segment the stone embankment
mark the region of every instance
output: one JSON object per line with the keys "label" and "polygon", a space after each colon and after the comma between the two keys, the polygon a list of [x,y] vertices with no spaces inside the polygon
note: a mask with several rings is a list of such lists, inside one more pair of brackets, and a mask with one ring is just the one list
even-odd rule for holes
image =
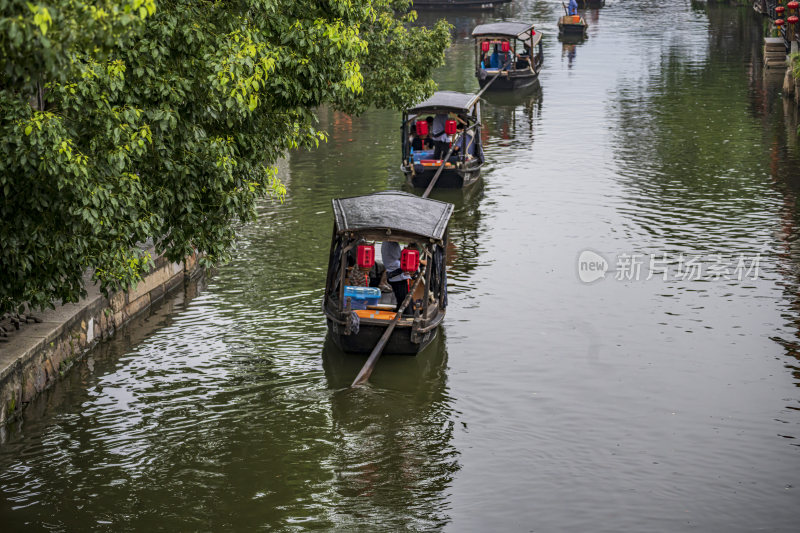
{"label": "stone embankment", "polygon": [[194,256],[180,263],[172,263],[163,258],[155,259],[153,270],[138,285],[135,290],[116,293],[107,299],[86,279],[88,296],[76,304],[61,305],[42,313],[34,313],[37,322],[23,323],[6,338],[0,339],[0,427],[19,416],[27,404],[58,380],[97,342],[112,335],[117,329],[161,299],[172,290],[183,286],[184,282],[202,273]]}

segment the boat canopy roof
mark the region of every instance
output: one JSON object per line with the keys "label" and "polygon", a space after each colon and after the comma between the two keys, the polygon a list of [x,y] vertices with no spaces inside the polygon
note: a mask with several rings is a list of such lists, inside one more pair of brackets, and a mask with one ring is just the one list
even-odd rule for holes
{"label": "boat canopy roof", "polygon": [[363,196],[336,199],[332,200],[336,227],[338,232],[367,230],[372,229],[386,229],[418,235],[438,240],[442,239],[454,207],[450,203],[424,198],[408,193],[397,191],[386,191]]}
{"label": "boat canopy roof", "polygon": [[472,37],[489,36],[500,36],[523,39],[527,38],[534,26],[532,23],[512,22],[499,22],[495,23],[483,24],[476,27],[472,33]]}
{"label": "boat canopy roof", "polygon": [[440,110],[454,111],[469,114],[478,99],[476,94],[468,93],[470,94],[451,91],[440,91],[435,93],[432,97],[407,110],[408,114],[418,114],[428,112],[433,112]]}

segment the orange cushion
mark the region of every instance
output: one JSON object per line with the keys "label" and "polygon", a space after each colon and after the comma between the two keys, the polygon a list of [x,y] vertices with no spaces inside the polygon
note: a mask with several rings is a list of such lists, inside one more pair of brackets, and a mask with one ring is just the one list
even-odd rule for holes
{"label": "orange cushion", "polygon": [[394,319],[397,313],[392,312],[377,310],[355,310],[355,313],[361,318],[367,318],[381,320],[386,320],[390,321]]}

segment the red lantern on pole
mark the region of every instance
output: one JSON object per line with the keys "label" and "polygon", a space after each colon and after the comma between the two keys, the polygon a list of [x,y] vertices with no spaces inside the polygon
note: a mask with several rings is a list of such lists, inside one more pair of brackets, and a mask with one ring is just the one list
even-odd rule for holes
{"label": "red lantern on pole", "polygon": [[489,41],[485,41],[481,42],[481,49],[483,53],[488,52],[490,48],[490,44]]}
{"label": "red lantern on pole", "polygon": [[776,14],[780,17],[782,16],[785,11],[786,8],[783,6],[777,6],[775,9]]}
{"label": "red lantern on pole", "polygon": [[427,136],[428,134],[428,125],[427,121],[423,120],[418,120],[420,121],[416,121],[416,132],[418,136],[423,137]]}
{"label": "red lantern on pole", "polygon": [[775,25],[779,27],[783,26],[785,22],[785,21],[781,18],[775,20]]}
{"label": "red lantern on pole", "polygon": [[535,36],[536,34],[536,33],[535,29],[531,29],[531,36]]}
{"label": "red lantern on pole", "polygon": [[800,19],[795,15],[787,17],[787,21],[790,25],[790,31],[789,40],[794,41],[796,33],[796,25]]}
{"label": "red lantern on pole", "polygon": [[799,6],[800,8],[800,2],[793,0],[794,1],[790,1],[787,5],[788,8],[794,10],[798,9]]}

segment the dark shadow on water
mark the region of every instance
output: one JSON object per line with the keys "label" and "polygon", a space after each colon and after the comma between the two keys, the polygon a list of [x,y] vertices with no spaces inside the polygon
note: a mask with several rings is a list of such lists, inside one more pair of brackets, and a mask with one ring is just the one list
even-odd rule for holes
{"label": "dark shadow on water", "polygon": [[427,349],[416,356],[383,356],[366,386],[350,389],[349,385],[365,360],[364,356],[343,353],[328,339],[324,345],[322,357],[325,376],[332,393],[330,397],[330,409],[334,447],[330,458],[335,475],[332,485],[337,497],[337,528],[349,528],[380,520],[382,530],[439,530],[449,523],[448,491],[455,473],[459,470],[458,453],[452,443],[455,424],[447,383],[447,353],[444,332],[441,328],[439,334]]}

